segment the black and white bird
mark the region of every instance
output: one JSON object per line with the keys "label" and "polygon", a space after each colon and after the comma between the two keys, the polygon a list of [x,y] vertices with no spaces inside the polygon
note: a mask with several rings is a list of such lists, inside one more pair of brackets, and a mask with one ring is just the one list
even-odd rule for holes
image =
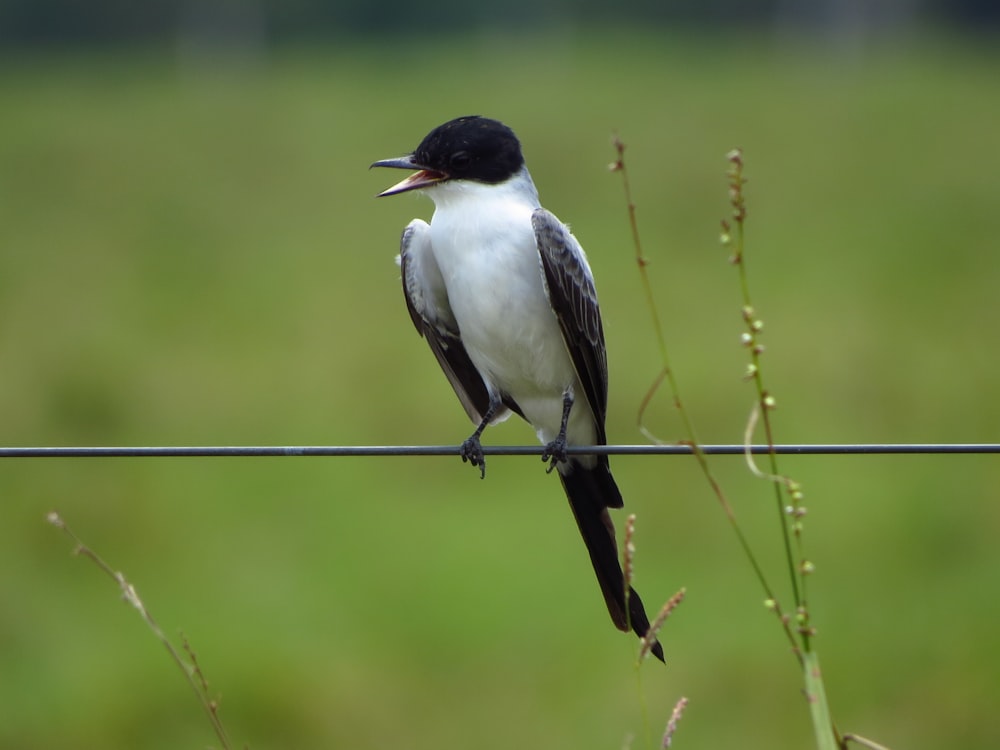
{"label": "black and white bird", "polygon": [[[542,207],[515,133],[501,122],[477,116],[456,118],[432,130],[410,155],[375,162],[372,166],[414,170],[413,174],[378,195],[382,197],[420,189],[435,202],[431,223],[415,218],[403,231],[399,258],[406,304],[417,331],[425,338],[476,429],[462,445],[462,458],[486,472],[480,437],[486,427],[516,413],[532,425],[545,447],[542,458],[557,470],[589,554],[614,625],[643,637],[651,627],[639,595],[630,587],[627,599],[609,508],[622,508],[623,499],[611,474],[607,456],[566,454],[567,445],[604,445],[608,382],[604,332],[591,271],[581,246],[563,223]],[[652,652],[663,661],[662,646],[655,642]]]}

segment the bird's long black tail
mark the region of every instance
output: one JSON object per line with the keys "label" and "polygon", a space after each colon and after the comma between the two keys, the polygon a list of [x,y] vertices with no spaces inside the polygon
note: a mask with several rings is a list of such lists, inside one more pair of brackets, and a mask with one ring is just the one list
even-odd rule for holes
{"label": "bird's long black tail", "polygon": [[[630,627],[640,637],[645,636],[651,626],[638,592],[629,586],[628,618],[625,611],[624,578],[619,560],[613,525],[608,512],[609,507],[622,507],[623,501],[607,465],[599,461],[595,467],[587,468],[572,460],[567,464],[561,464],[559,473],[569,502],[588,551],[609,612],[616,627],[627,632]],[[658,659],[664,660],[662,646],[656,641],[651,650]]]}

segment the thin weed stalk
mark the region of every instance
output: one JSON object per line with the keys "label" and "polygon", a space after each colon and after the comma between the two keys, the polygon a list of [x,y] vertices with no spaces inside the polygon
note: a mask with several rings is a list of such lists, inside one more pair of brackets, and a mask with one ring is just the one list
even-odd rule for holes
{"label": "thin weed stalk", "polygon": [[681,697],[675,705],[670,718],[666,726],[661,743],[662,750],[668,750],[672,744],[673,738],[684,710],[689,700],[685,697]]}
{"label": "thin weed stalk", "polygon": [[[640,641],[638,654],[635,663],[635,671],[637,691],[647,747],[652,747],[650,723],[647,703],[642,686],[642,676],[641,665],[651,653],[661,631],[670,615],[684,599],[686,595],[686,589],[681,587],[663,606]],[[636,547],[635,543],[636,515],[632,514],[626,517],[622,566],[624,582],[626,622],[630,628],[629,614],[629,596],[634,576]],[[662,739],[662,748],[668,748],[684,707],[687,703],[687,698],[682,698],[675,706]],[[631,736],[625,746],[629,748]]]}
{"label": "thin weed stalk", "polygon": [[[728,172],[731,222],[723,219],[721,241],[723,245],[732,249],[730,260],[738,272],[742,302],[741,315],[746,329],[741,337],[741,342],[749,350],[751,360],[744,378],[754,383],[757,396],[755,407],[751,411],[744,440],[748,465],[753,473],[772,482],[796,613],[803,651],[809,652],[812,633],[808,625],[808,612],[806,598],[806,577],[813,567],[806,563],[802,550],[801,518],[804,513],[801,488],[797,483],[779,473],[771,415],[778,403],[765,386],[761,364],[761,358],[765,348],[760,341],[764,323],[757,317],[752,302],[744,254],[745,247],[744,228],[747,212],[743,190],[744,184],[742,150],[735,149],[726,156],[730,164]],[[769,475],[757,469],[749,450],[755,426],[759,422],[762,426],[768,449]],[[783,487],[789,492],[791,504],[786,507],[782,495]],[[796,565],[792,547],[793,534],[800,564]],[[793,516],[798,520],[791,522]]]}
{"label": "thin weed stalk", "polygon": [[126,579],[123,573],[114,570],[94,551],[82,542],[56,511],[47,514],[47,521],[65,534],[74,544],[74,554],[87,558],[118,585],[123,599],[135,609],[156,638],[164,645],[172,660],[182,672],[187,682],[194,692],[210,723],[215,734],[224,750],[231,750],[232,746],[220,717],[218,702],[208,693],[208,684],[194,653],[187,640],[183,638],[183,649],[190,659],[190,663],[186,661],[164,633],[147,608],[133,585]]}
{"label": "thin weed stalk", "polygon": [[[624,537],[622,566],[624,595],[624,608],[626,620],[626,628],[631,629],[630,607],[629,602],[634,573],[635,554],[636,550],[634,541],[636,514],[630,514],[626,519]],[[636,663],[635,675],[637,692],[642,723],[645,731],[646,746],[650,746],[650,726],[648,706],[642,684],[642,677],[641,670],[637,667],[641,664],[642,658],[641,654]]]}
{"label": "thin weed stalk", "polygon": [[737,520],[735,514],[709,464],[707,456],[701,448],[691,420],[681,398],[679,386],[672,367],[666,340],[648,270],[648,261],[643,253],[635,205],[633,199],[624,155],[626,147],[623,141],[615,134],[612,143],[617,158],[609,166],[610,171],[620,174],[627,205],[629,222],[636,260],[644,295],[651,317],[661,361],[661,368],[641,402],[637,418],[639,429],[648,439],[657,444],[664,444],[645,424],[645,412],[661,385],[666,382],[671,393],[673,405],[679,416],[685,438],[682,442],[690,447],[701,471],[725,514],[744,554],[765,594],[768,605],[778,616],[786,636],[794,652],[799,654],[798,643],[790,624],[790,618],[785,616],[767,578]]}
{"label": "thin weed stalk", "polygon": [[[766,349],[760,340],[764,326],[753,305],[745,260],[745,242],[744,229],[747,212],[743,189],[746,183],[743,173],[743,157],[741,149],[733,149],[727,156],[729,167],[727,173],[731,211],[730,220],[722,220],[721,243],[732,250],[729,262],[737,268],[742,301],[741,315],[746,329],[740,339],[751,355],[745,378],[755,385],[756,401],[749,417],[745,434],[746,457],[749,468],[755,475],[771,482],[774,491],[783,545],[796,612],[796,631],[800,645],[799,657],[817,746],[821,750],[833,750],[844,745],[830,714],[818,656],[811,645],[815,630],[810,623],[810,616],[807,604],[807,578],[815,568],[804,556],[802,534],[805,508],[802,504],[803,494],[799,483],[779,472],[771,415],[778,404],[764,383],[761,356]],[[762,426],[768,450],[769,473],[762,472],[757,467],[749,450],[757,423]],[[784,503],[783,491],[789,495],[789,504]]]}
{"label": "thin weed stalk", "polygon": [[[728,173],[731,218],[722,222],[722,244],[732,249],[731,262],[738,270],[742,304],[741,313],[745,328],[740,340],[750,353],[745,379],[754,383],[757,396],[745,430],[746,461],[753,474],[773,482],[784,550],[795,608],[794,627],[790,616],[784,612],[736,519],[735,514],[698,443],[693,426],[682,401],[670,358],[648,271],[648,262],[643,254],[634,204],[624,158],[625,145],[616,135],[613,142],[617,158],[609,167],[622,176],[631,232],[644,295],[650,312],[661,360],[661,368],[641,402],[638,416],[639,428],[652,442],[661,442],[644,424],[646,410],[662,384],[667,383],[686,438],[704,476],[724,511],[743,551],[766,596],[765,605],[775,613],[801,667],[817,750],[844,750],[849,740],[870,748],[881,748],[869,740],[852,735],[841,736],[832,721],[817,654],[812,643],[815,631],[811,624],[807,601],[807,578],[814,568],[803,553],[802,520],[806,512],[801,485],[779,472],[771,415],[777,402],[765,386],[761,365],[764,348],[760,341],[763,325],[753,307],[744,254],[745,249],[744,226],[747,213],[743,190],[744,185],[742,152],[737,149],[728,154],[729,168]],[[768,472],[761,471],[754,463],[749,447],[758,424],[762,427],[768,447]],[[669,724],[662,747],[668,747],[672,733]],[[683,589],[674,599],[683,599]],[[684,705],[678,704],[677,716]],[[672,608],[669,601],[665,612]],[[788,495],[787,505],[783,493]]]}

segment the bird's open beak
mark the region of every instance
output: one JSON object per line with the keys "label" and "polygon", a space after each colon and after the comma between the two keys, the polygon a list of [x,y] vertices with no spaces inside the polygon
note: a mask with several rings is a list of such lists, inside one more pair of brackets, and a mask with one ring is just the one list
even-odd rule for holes
{"label": "bird's open beak", "polygon": [[398,158],[376,161],[369,168],[382,167],[417,170],[415,173],[378,194],[376,197],[383,197],[429,186],[447,179],[448,175],[444,173],[424,168],[415,162],[412,156],[406,156]]}

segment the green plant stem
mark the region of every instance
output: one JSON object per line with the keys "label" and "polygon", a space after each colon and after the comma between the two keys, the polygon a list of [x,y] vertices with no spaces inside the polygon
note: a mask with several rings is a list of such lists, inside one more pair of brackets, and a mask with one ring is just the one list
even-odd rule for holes
{"label": "green plant stem", "polygon": [[814,650],[804,653],[803,664],[804,683],[809,703],[817,750],[836,750],[842,744],[838,741],[830,713],[819,663],[819,656]]}
{"label": "green plant stem", "polygon": [[[780,478],[770,413],[772,408],[763,380],[760,357],[761,351],[756,339],[757,335],[752,314],[753,309],[746,266],[744,262],[744,225],[745,211],[742,206],[742,195],[735,211],[736,234],[732,261],[737,267],[745,316],[749,331],[752,377],[757,393],[759,412],[768,448],[768,460],[771,477]],[[802,613],[805,609],[805,582],[796,565],[788,519],[782,496],[783,481],[773,481],[776,505],[796,611]],[[808,653],[810,647],[809,628],[803,627],[800,631],[802,649]],[[801,540],[799,541],[799,556],[802,560]],[[737,179],[743,179],[737,174]]]}
{"label": "green plant stem", "polygon": [[735,225],[735,241],[731,235],[729,222],[723,222],[725,244],[733,246],[732,262],[737,266],[743,303],[743,315],[747,328],[743,341],[749,346],[751,357],[750,373],[756,389],[758,400],[748,426],[746,441],[750,445],[757,414],[759,413],[768,447],[769,477],[774,489],[791,585],[796,605],[797,631],[801,644],[799,656],[814,732],[817,750],[836,750],[843,747],[843,742],[831,718],[817,652],[812,649],[811,636],[813,631],[809,621],[806,597],[806,579],[808,572],[803,552],[800,527],[796,529],[795,538],[800,564],[796,565],[792,549],[789,515],[784,510],[782,487],[790,493],[792,501],[790,507],[794,510],[801,495],[796,484],[779,473],[770,414],[775,402],[764,385],[760,356],[763,350],[757,338],[763,324],[755,317],[744,256],[745,243],[744,230],[746,210],[742,189],[744,184],[742,152],[737,149],[729,153],[729,191]]}
{"label": "green plant stem", "polygon": [[642,400],[638,416],[639,428],[645,436],[655,443],[663,442],[644,426],[644,414],[655,393],[665,380],[671,392],[674,406],[681,419],[683,431],[701,470],[723,510],[751,567],[768,600],[772,604],[794,653],[799,654],[799,644],[791,627],[789,619],[781,610],[780,605],[748,541],[739,525],[734,512],[709,465],[707,457],[700,447],[693,425],[680,397],[680,390],[670,363],[669,353],[651,282],[647,270],[648,262],[643,253],[636,212],[624,159],[625,144],[616,136],[612,142],[618,156],[610,168],[622,175],[623,188],[627,204],[631,234],[644,295],[650,312],[661,360],[662,366],[653,383]]}

